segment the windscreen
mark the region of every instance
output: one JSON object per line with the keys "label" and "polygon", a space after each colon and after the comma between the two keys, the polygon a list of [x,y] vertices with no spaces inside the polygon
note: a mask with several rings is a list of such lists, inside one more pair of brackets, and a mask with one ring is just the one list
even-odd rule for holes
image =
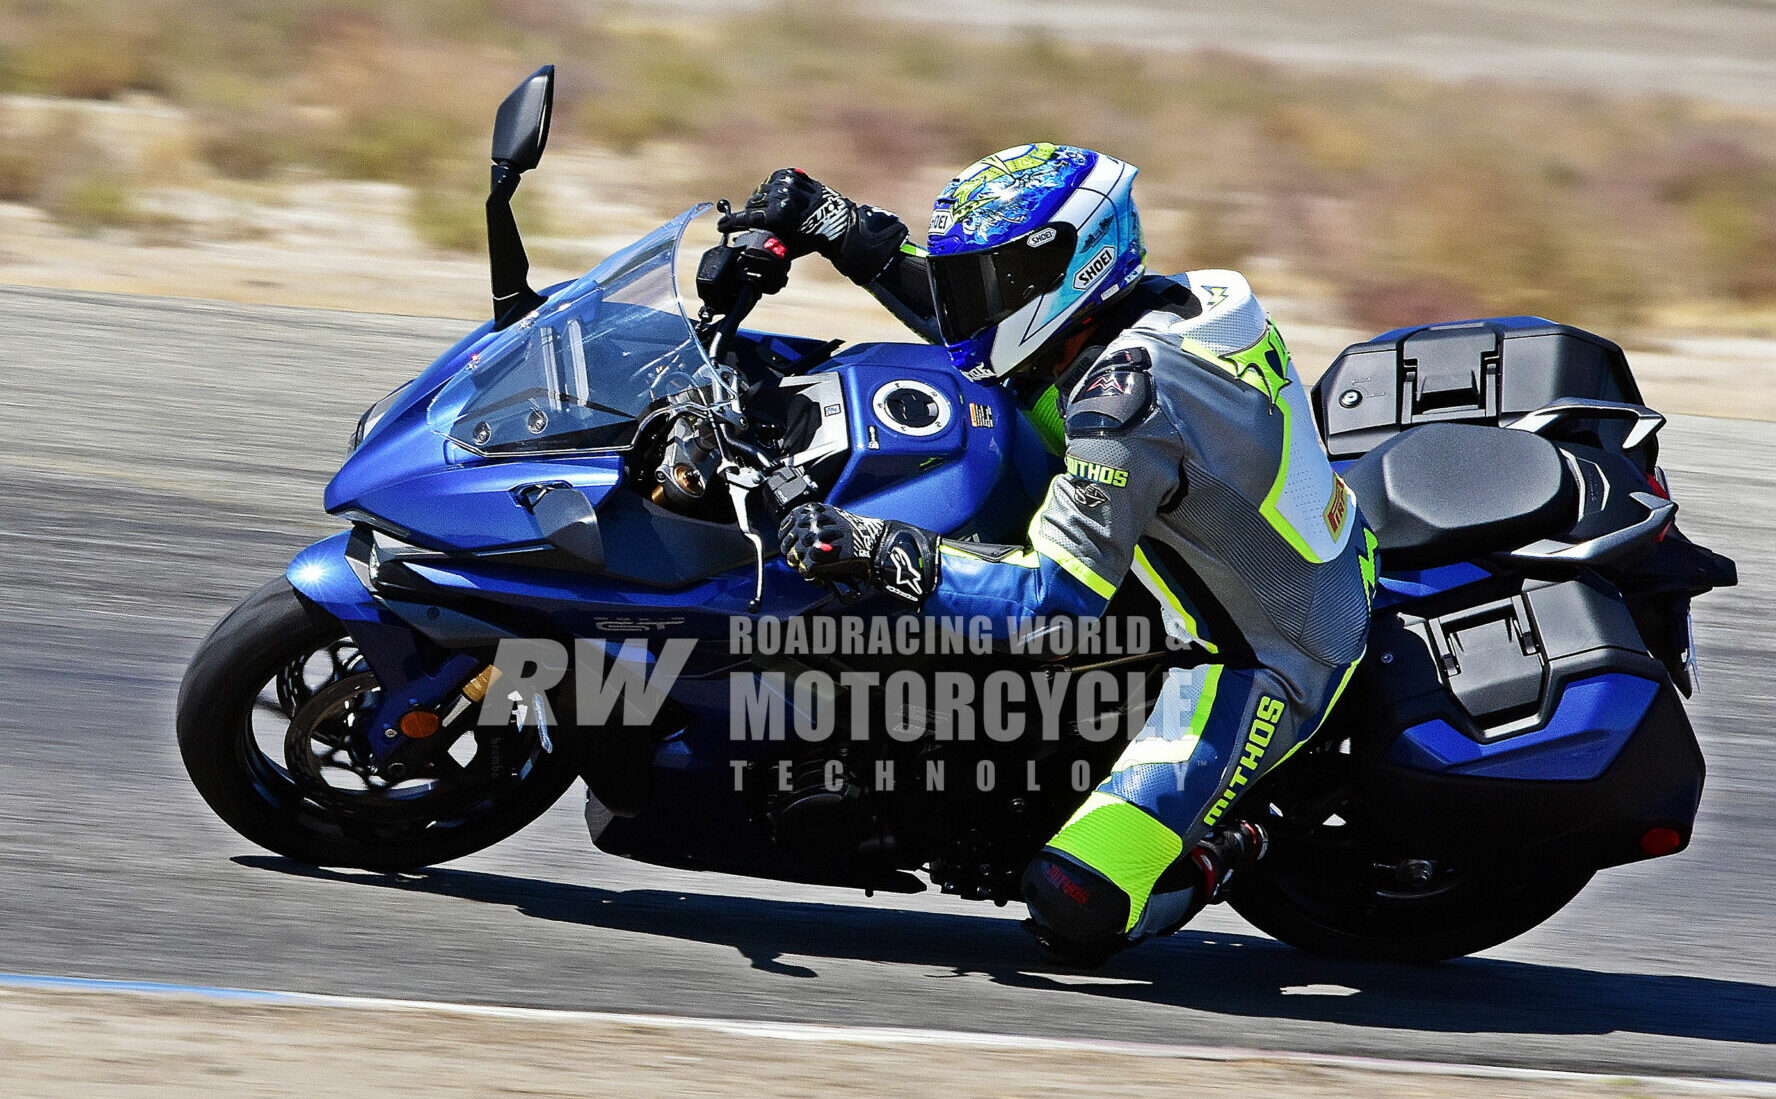
{"label": "windscreen", "polygon": [[585,453],[626,448],[632,443],[642,416],[670,396],[702,386],[719,393],[725,386],[696,337],[677,290],[675,264],[679,242],[689,222],[711,207],[701,203],[604,261],[581,279],[555,293],[533,313],[499,335],[472,358],[468,366],[441,388],[427,413],[431,428],[458,444],[481,455]]}

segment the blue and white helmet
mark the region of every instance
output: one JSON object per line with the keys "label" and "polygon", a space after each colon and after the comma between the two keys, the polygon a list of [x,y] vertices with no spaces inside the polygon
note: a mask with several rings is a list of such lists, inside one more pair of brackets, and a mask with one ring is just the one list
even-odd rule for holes
{"label": "blue and white helmet", "polygon": [[1012,374],[1079,320],[1132,285],[1144,273],[1145,245],[1130,189],[1138,169],[1112,157],[1075,147],[1043,143],[1014,147],[975,162],[950,182],[936,200],[929,230],[929,267],[940,332],[958,369],[974,380],[1002,379]]}

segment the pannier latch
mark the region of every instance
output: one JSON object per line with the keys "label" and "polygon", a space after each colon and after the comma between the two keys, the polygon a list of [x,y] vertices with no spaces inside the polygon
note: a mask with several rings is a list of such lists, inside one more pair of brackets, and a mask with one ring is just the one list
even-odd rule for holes
{"label": "pannier latch", "polygon": [[1526,604],[1521,596],[1430,621],[1430,639],[1449,689],[1469,715],[1492,736],[1508,731],[1505,723],[1535,713],[1540,707],[1547,660]]}
{"label": "pannier latch", "polygon": [[1445,420],[1497,419],[1499,412],[1499,381],[1501,356],[1499,332],[1487,324],[1428,327],[1409,336],[1402,343],[1400,361],[1404,384],[1400,386],[1401,407],[1399,421],[1402,425]]}

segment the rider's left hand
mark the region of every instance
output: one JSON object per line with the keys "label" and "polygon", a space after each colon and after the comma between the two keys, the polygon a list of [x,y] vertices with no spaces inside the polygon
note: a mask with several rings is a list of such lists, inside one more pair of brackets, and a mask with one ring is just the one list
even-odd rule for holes
{"label": "rider's left hand", "polygon": [[725,214],[716,225],[722,233],[763,230],[779,238],[787,248],[787,258],[792,260],[816,251],[835,261],[840,258],[845,234],[857,223],[857,204],[796,168],[780,168],[759,185],[742,209]]}
{"label": "rider's left hand", "polygon": [[908,603],[921,603],[937,585],[939,571],[937,535],[899,521],[886,521],[857,515],[823,503],[806,503],[785,515],[780,527],[780,548],[786,561],[807,579],[824,583],[873,584]]}

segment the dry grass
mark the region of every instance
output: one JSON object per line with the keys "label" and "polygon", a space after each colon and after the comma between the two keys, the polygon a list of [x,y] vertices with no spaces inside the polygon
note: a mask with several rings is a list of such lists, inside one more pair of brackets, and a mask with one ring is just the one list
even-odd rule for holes
{"label": "dry grass", "polygon": [[[1155,267],[1236,266],[1267,256],[1338,294],[1353,321],[1368,328],[1452,314],[1532,311],[1621,333],[1675,299],[1735,310],[1776,305],[1776,118],[1671,100],[1620,100],[1556,90],[1303,73],[1234,56],[1078,48],[1039,34],[975,40],[871,20],[860,8],[793,0],[754,15],[701,21],[650,19],[641,8],[617,9],[526,0],[295,0],[275,5],[188,0],[0,0],[0,90],[102,98],[145,89],[192,109],[200,127],[199,154],[212,173],[253,180],[295,169],[414,185],[413,227],[438,248],[480,248],[479,180],[491,108],[515,80],[544,59],[561,65],[555,142],[631,151],[659,140],[677,143],[698,167],[674,179],[636,179],[634,202],[661,208],[722,192],[737,198],[771,166],[796,162],[854,195],[916,215],[951,171],[984,152],[1035,138],[1102,148],[1140,165]],[[0,161],[0,197],[49,202],[75,175],[33,152],[10,150]]]}

